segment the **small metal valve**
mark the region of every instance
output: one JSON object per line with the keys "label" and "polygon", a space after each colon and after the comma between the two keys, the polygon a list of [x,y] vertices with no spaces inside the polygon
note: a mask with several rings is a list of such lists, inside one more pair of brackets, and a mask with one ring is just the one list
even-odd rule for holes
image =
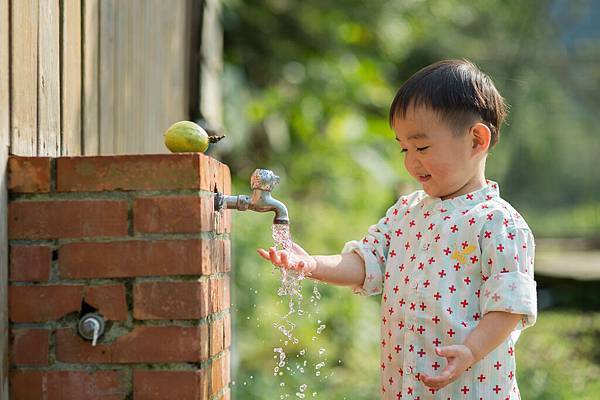
{"label": "small metal valve", "polygon": [[104,333],[105,326],[105,322],[103,318],[100,314],[96,313],[89,313],[81,317],[78,324],[78,332],[84,339],[92,341],[92,346],[96,346],[98,338]]}

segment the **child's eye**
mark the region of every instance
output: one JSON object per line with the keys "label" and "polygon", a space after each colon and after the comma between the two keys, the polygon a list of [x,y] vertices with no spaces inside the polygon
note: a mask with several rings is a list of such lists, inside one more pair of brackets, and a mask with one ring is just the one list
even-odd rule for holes
{"label": "child's eye", "polygon": [[406,153],[407,151],[407,149],[403,148],[401,149],[401,153]]}
{"label": "child's eye", "polygon": [[418,148],[417,147],[417,151],[421,152],[429,148],[429,146],[424,147]]}

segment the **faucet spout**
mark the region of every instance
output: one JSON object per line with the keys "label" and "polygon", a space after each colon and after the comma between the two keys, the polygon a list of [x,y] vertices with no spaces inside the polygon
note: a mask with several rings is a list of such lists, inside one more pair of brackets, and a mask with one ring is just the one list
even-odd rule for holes
{"label": "faucet spout", "polygon": [[269,170],[256,169],[251,178],[251,184],[253,191],[251,197],[244,195],[230,196],[219,193],[216,194],[214,207],[216,211],[220,211],[224,209],[235,209],[240,211],[244,211],[249,209],[258,212],[275,212],[273,224],[289,224],[289,217],[287,207],[280,201],[272,197],[271,192],[275,186],[279,183],[279,177]]}

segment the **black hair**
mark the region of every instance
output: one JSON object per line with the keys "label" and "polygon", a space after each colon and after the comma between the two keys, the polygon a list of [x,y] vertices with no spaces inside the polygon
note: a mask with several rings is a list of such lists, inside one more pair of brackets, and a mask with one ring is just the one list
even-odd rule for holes
{"label": "black hair", "polygon": [[464,60],[444,60],[428,66],[420,70],[413,75],[400,87],[390,107],[389,121],[392,128],[396,117],[404,118],[409,107],[423,106],[437,112],[453,129],[455,134],[462,134],[468,126],[478,120],[484,123],[491,130],[491,139],[490,148],[498,142],[500,127],[507,114],[507,106],[489,76],[480,71],[471,61]]}

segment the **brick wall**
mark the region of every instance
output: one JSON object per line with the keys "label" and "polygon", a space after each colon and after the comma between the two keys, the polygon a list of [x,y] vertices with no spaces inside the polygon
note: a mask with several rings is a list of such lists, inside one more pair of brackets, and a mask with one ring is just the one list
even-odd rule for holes
{"label": "brick wall", "polygon": [[[81,157],[10,157],[9,162],[9,194],[8,217],[9,256],[10,374],[11,399],[179,399],[229,399],[231,326],[229,276],[230,267],[229,212],[216,225],[213,210],[213,191],[230,193],[230,176],[228,167],[202,154],[188,154]],[[78,335],[76,326],[82,314],[94,310],[106,320],[106,331],[95,346]]]}

